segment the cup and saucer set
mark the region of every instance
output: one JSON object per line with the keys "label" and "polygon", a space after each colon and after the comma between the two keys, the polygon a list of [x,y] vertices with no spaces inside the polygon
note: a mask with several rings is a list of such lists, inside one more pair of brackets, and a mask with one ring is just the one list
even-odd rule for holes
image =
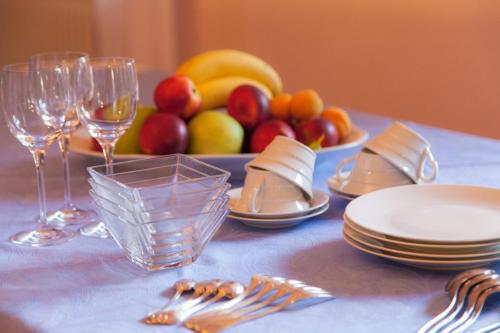
{"label": "cup and saucer set", "polygon": [[[328,187],[334,195],[351,200],[367,193],[390,187],[415,184],[427,184],[436,182],[438,174],[438,164],[431,152],[429,142],[422,136],[400,122],[395,122],[377,136],[365,143],[364,148],[354,156],[345,159],[338,164],[334,175],[328,179]],[[352,171],[344,171],[344,167],[354,163]]]}
{"label": "cup and saucer set", "polygon": [[308,147],[295,140],[282,136],[277,136],[266,148],[263,152],[245,166],[246,175],[243,187],[233,189],[228,192],[230,198],[229,205],[230,212],[228,216],[249,226],[268,229],[284,228],[294,226],[312,217],[317,216],[327,211],[329,207],[329,194],[312,187],[313,175],[316,153]]}

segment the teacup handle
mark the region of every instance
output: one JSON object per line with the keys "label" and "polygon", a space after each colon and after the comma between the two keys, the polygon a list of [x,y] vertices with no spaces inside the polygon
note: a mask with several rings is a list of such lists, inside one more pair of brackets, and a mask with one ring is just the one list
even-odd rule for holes
{"label": "teacup handle", "polygon": [[350,175],[347,176],[343,175],[342,174],[342,170],[346,165],[350,163],[356,159],[356,155],[348,158],[344,159],[337,165],[336,170],[336,176],[337,180],[342,181],[344,181],[348,179]]}
{"label": "teacup handle", "polygon": [[[434,158],[429,148],[430,147],[426,147],[423,153],[420,158],[419,163],[419,165],[417,171],[417,177],[419,182],[430,183],[435,181],[438,175],[438,163]],[[428,160],[432,170],[431,174],[430,174],[426,176],[425,173],[425,166],[426,160]]]}
{"label": "teacup handle", "polygon": [[261,192],[262,185],[264,181],[264,177],[259,177],[259,181],[256,187],[252,188],[251,193],[247,202],[247,207],[248,211],[252,213],[256,213],[260,212],[261,208],[260,205],[258,208],[257,204],[257,200]]}

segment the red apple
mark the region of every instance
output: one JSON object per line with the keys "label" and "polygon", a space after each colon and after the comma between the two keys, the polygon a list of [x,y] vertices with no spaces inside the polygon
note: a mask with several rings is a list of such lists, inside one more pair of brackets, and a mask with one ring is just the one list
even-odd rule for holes
{"label": "red apple", "polygon": [[273,119],[264,122],[257,126],[253,132],[251,136],[250,143],[250,151],[253,153],[260,153],[266,148],[269,143],[271,143],[276,136],[280,135],[295,139],[296,137],[295,133],[291,126],[285,122],[281,120],[277,119]]}
{"label": "red apple", "polygon": [[201,105],[201,97],[193,82],[188,77],[182,76],[172,76],[166,79],[165,79],[158,84],[154,92],[154,102],[160,111],[172,113],[179,116],[184,119],[188,119],[190,118],[200,111]]}
{"label": "red apple", "polygon": [[188,133],[186,124],[181,118],[171,113],[165,112],[158,112],[147,117],[141,128],[140,135],[140,146],[142,151],[147,154],[156,154],[161,155],[165,154],[182,153],[186,151],[188,144]]}
{"label": "red apple", "polygon": [[332,123],[325,119],[321,117],[315,117],[308,120],[302,122],[297,125],[295,129],[296,129],[297,138],[299,141],[313,149],[318,149],[322,147],[329,147],[338,144],[339,140],[339,136],[337,131],[335,127]]}
{"label": "red apple", "polygon": [[228,98],[227,107],[228,114],[237,120],[247,131],[251,130],[260,123],[268,118],[270,114],[269,109],[269,99],[261,90],[254,86],[250,85],[241,85],[232,91]]}

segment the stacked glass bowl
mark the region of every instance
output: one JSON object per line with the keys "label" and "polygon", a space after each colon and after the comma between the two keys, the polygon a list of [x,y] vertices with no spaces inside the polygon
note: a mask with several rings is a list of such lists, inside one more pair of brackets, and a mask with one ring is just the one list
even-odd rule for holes
{"label": "stacked glass bowl", "polygon": [[177,267],[192,263],[197,259],[206,245],[220,227],[228,212],[228,197],[226,193],[231,185],[227,183],[230,173],[184,155],[177,154],[131,161],[114,163],[107,169],[105,165],[96,166],[88,168],[93,203],[100,218],[114,239],[133,263],[151,271]]}

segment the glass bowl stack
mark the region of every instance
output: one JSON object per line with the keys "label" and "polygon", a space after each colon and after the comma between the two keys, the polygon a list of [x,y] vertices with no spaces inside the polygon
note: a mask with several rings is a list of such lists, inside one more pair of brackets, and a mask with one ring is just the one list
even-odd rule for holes
{"label": "glass bowl stack", "polygon": [[112,164],[108,171],[104,165],[88,168],[93,203],[100,218],[114,239],[133,263],[152,271],[183,266],[194,262],[199,256],[206,245],[220,227],[228,212],[228,197],[226,193],[231,185],[227,183],[230,173],[184,155],[177,154],[131,161],[121,162]]}

